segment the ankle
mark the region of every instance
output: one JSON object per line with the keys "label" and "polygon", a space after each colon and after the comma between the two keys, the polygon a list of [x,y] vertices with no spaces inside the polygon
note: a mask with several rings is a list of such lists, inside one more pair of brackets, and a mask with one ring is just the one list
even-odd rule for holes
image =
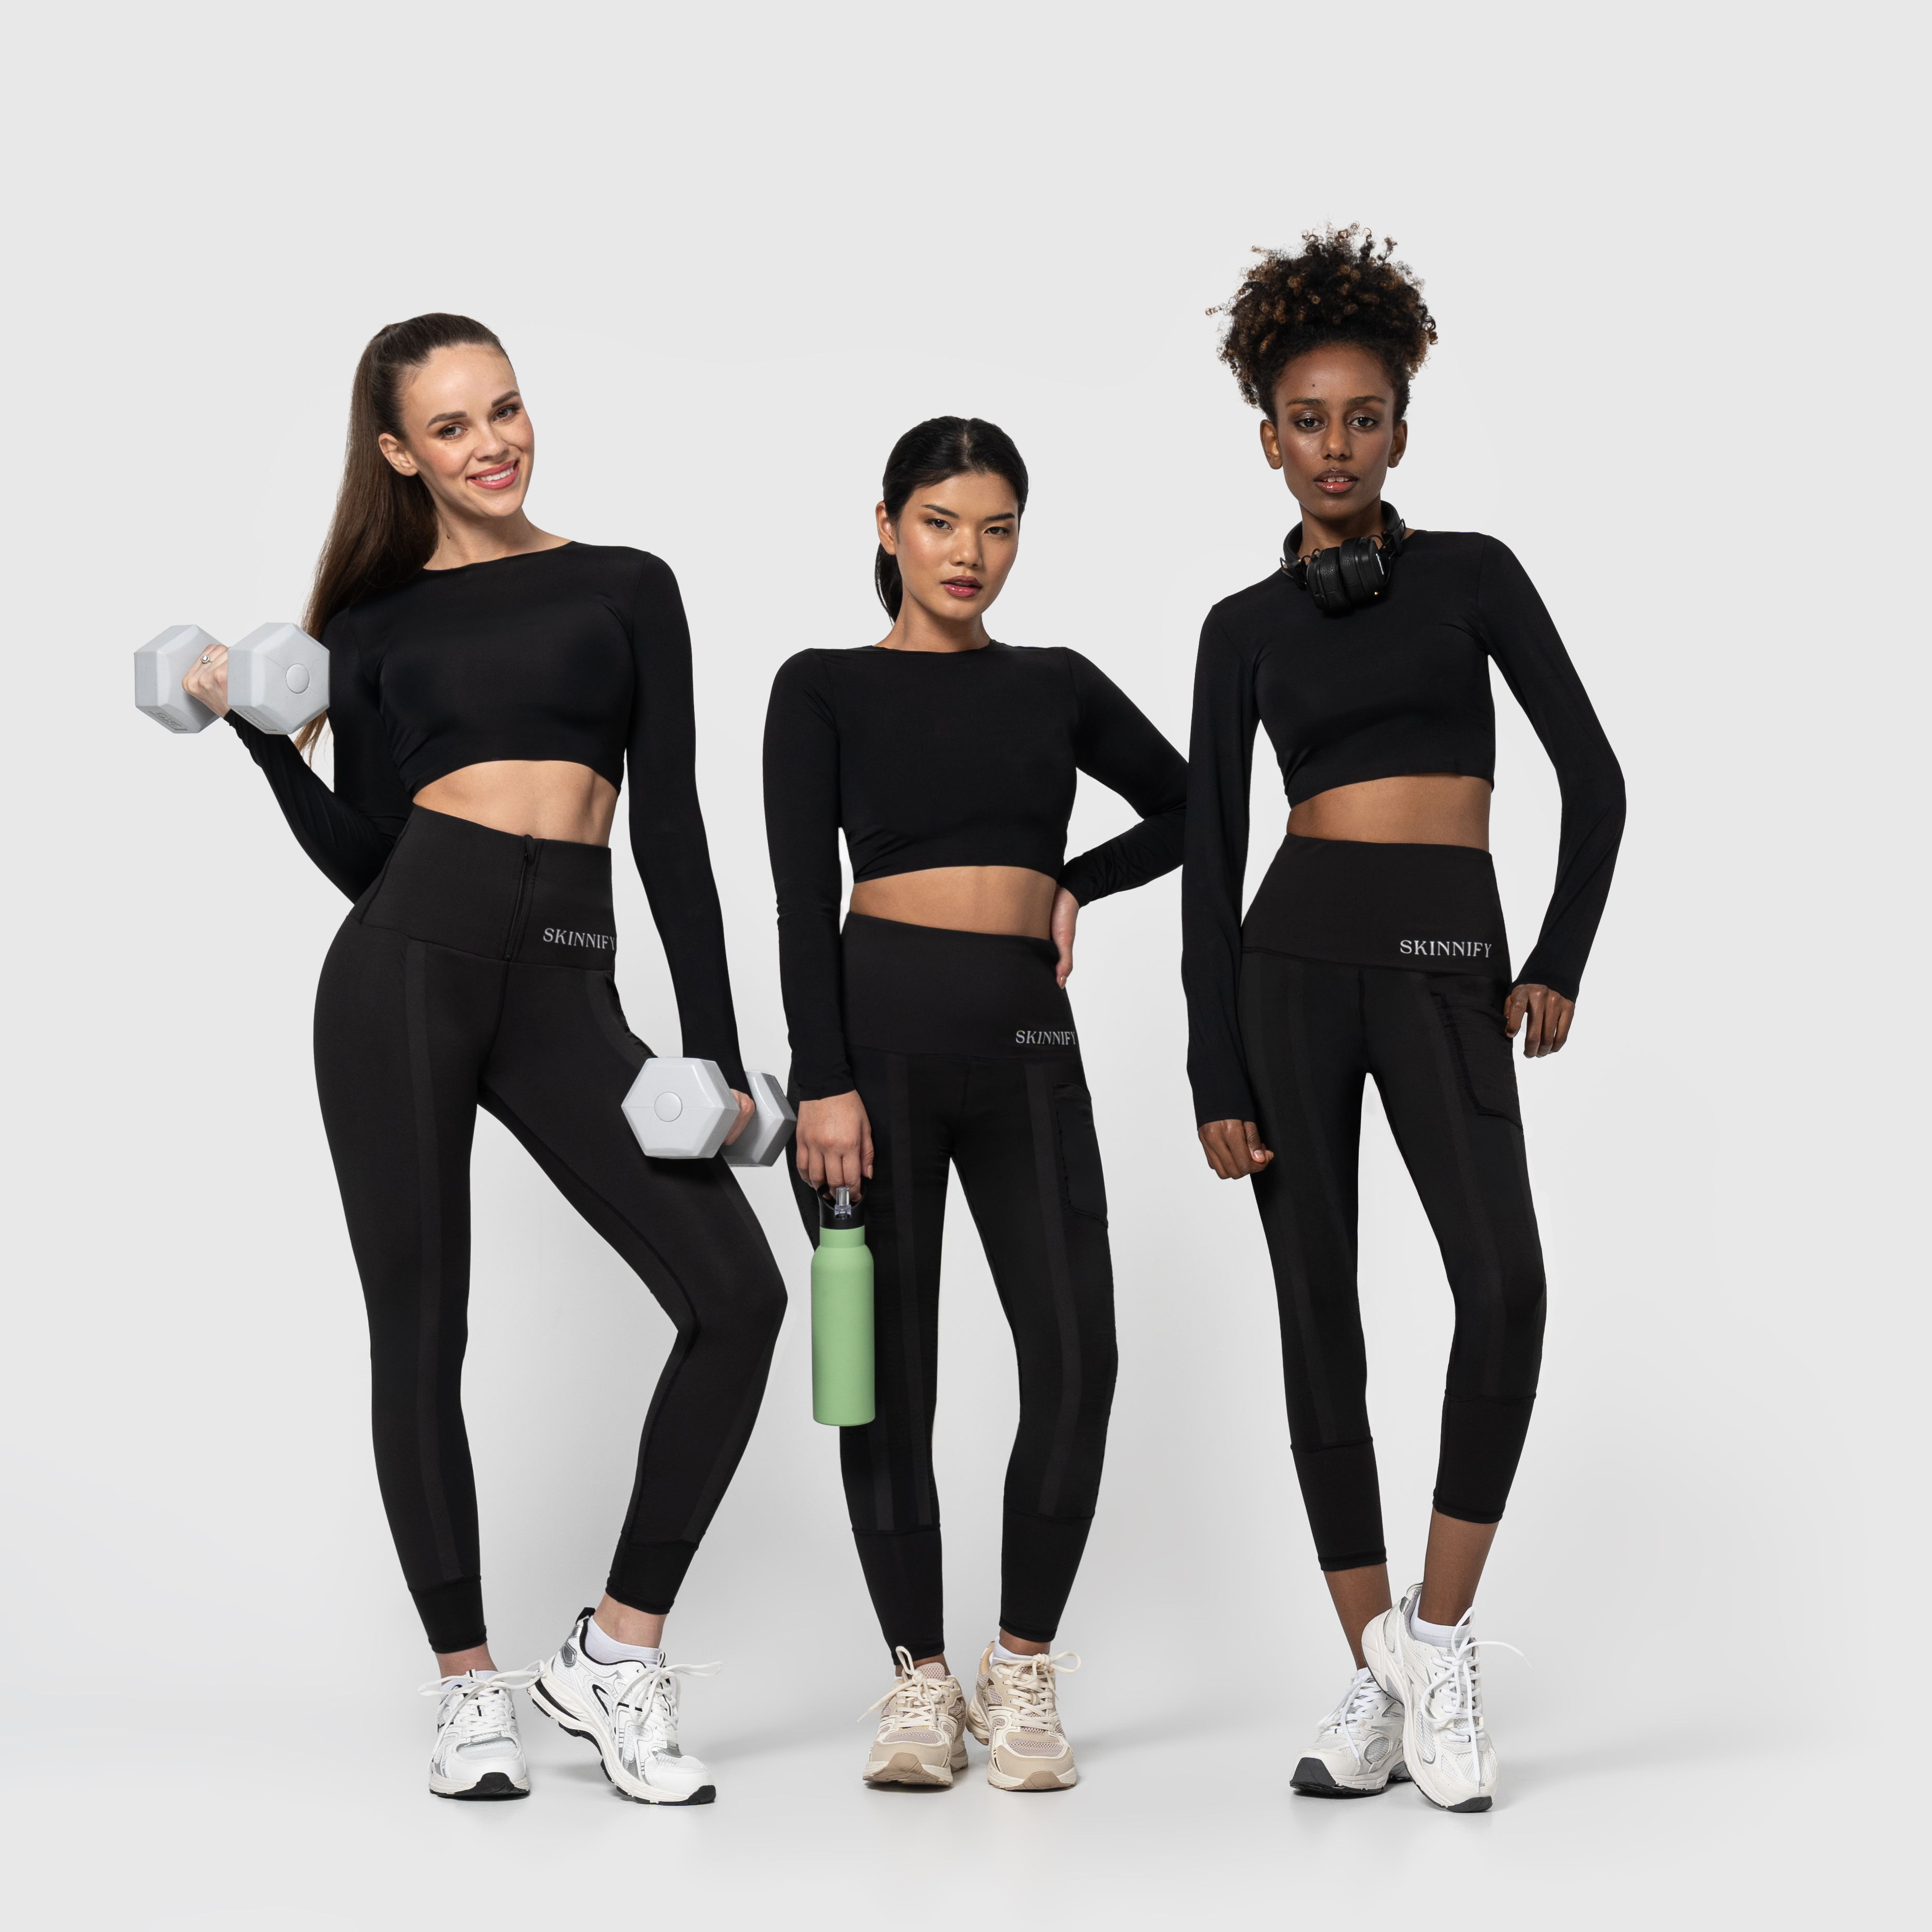
{"label": "ankle", "polygon": [[487,1643],[456,1652],[434,1654],[439,1676],[446,1679],[464,1676],[472,1671],[494,1674],[496,1669]]}
{"label": "ankle", "polygon": [[666,1619],[665,1614],[644,1612],[620,1602],[606,1593],[593,1612],[595,1626],[608,1641],[631,1649],[658,1650],[662,1646]]}
{"label": "ankle", "polygon": [[1415,1640],[1447,1650],[1454,1645],[1461,1618],[1443,1624],[1422,1616],[1420,1600],[1408,1618],[1409,1634]]}
{"label": "ankle", "polygon": [[593,1663],[607,1668],[626,1661],[655,1665],[662,1660],[662,1651],[657,1645],[642,1645],[621,1641],[593,1616],[585,1625],[582,1648]]}
{"label": "ankle", "polygon": [[1018,1661],[1028,1657],[1046,1654],[1051,1649],[1050,1643],[1016,1637],[1001,1628],[997,1634],[992,1651],[995,1660],[1006,1663]]}

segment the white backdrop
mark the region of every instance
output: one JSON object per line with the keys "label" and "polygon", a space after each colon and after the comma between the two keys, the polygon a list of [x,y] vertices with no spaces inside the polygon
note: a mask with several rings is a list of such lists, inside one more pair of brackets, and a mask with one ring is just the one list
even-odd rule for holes
{"label": "white backdrop", "polygon": [[[1916,1680],[1896,1664],[1922,1611],[1924,1276],[1910,1177],[1921,1170],[1918,713],[1926,628],[1912,596],[1924,496],[1914,424],[1924,286],[1904,77],[1923,62],[1916,14],[1866,5],[928,9],[194,5],[42,11],[12,35],[5,519],[17,702],[4,771],[9,835],[4,1811],[33,1924],[400,1924],[584,1910],[701,1913],[712,1923],[902,1909],[964,1924],[1028,1892],[1080,1921],[1426,1908],[1442,1923],[1729,1916],[1775,1922],[1888,1884],[1892,1743]],[[1012,1806],[973,1780],[934,1802],[866,1792],[853,1713],[882,1689],[882,1659],[845,1528],[831,1434],[810,1422],[802,1306],[741,1473],[694,1567],[671,1641],[680,1656],[724,1658],[686,1732],[720,1777],[714,1811],[648,1814],[616,1804],[585,1754],[531,1720],[538,1792],[511,1808],[433,1805],[421,1792],[429,1709],[410,1696],[428,1672],[380,1510],[367,1440],[365,1336],[308,1064],[314,975],[343,904],[295,846],[230,734],[176,741],[133,711],[128,656],[163,626],[194,621],[229,638],[299,611],[339,467],[355,357],[380,323],[430,308],[478,314],[502,334],[539,437],[532,512],[547,528],[659,552],[680,578],[697,640],[702,783],[748,1058],[784,1055],[756,748],[776,665],[804,646],[870,642],[883,628],[869,584],[871,503],[896,435],[941,411],[1004,425],[1036,479],[997,634],[1086,652],[1183,745],[1194,644],[1211,602],[1268,570],[1289,514],[1202,311],[1232,291],[1253,245],[1348,219],[1396,236],[1442,322],[1394,494],[1412,523],[1502,536],[1557,616],[1624,763],[1630,831],[1571,1046],[1521,1082],[1552,1292],[1543,1395],[1483,1598],[1482,1626],[1528,1653],[1489,1669],[1492,1718],[1508,1780],[1486,1821],[1442,1820],[1406,1791],[1367,1807],[1289,1799],[1286,1772],[1347,1670],[1294,1486],[1273,1297],[1244,1190],[1215,1183],[1200,1161],[1184,1078],[1176,877],[1083,920],[1073,985],[1114,1200],[1122,1364],[1107,1483],[1064,1636],[1088,1659],[1064,1700],[1086,1774],[1059,1804]],[[601,1584],[669,1324],[500,1130],[486,1120],[475,1158],[476,1258],[467,1384],[500,1661],[549,1647]],[[1372,1100],[1364,1154],[1362,1298],[1398,1584],[1418,1570],[1451,1308],[1435,1251]],[[956,1661],[990,1633],[1000,1475],[1016,1398],[1010,1347],[960,1203],[949,1236],[938,1454]],[[1500,690],[1495,842],[1512,933],[1525,948],[1552,875],[1557,800],[1534,736]],[[668,984],[634,872],[619,865],[627,1010],[661,1050],[676,1046]],[[798,1301],[808,1260],[781,1174],[749,1190]],[[1083,789],[1073,848],[1126,820],[1111,795]],[[1252,878],[1282,814],[1264,757]]]}

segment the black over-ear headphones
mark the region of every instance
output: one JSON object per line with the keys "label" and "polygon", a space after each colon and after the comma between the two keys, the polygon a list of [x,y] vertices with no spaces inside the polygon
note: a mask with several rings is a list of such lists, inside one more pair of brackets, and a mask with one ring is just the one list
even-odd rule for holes
{"label": "black over-ear headphones", "polygon": [[1392,505],[1384,502],[1384,531],[1379,544],[1372,538],[1347,538],[1340,546],[1318,550],[1304,560],[1298,556],[1303,526],[1298,524],[1285,539],[1281,568],[1310,598],[1324,616],[1340,616],[1376,602],[1388,590],[1407,531],[1405,524]]}

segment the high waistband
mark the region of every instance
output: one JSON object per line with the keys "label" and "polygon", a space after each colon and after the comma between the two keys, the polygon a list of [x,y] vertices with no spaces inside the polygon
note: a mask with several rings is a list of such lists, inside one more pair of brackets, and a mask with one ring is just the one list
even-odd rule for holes
{"label": "high waistband", "polygon": [[1468,847],[1316,839],[1288,834],[1270,868],[1242,926],[1244,949],[1347,964],[1494,977],[1508,981],[1510,958],[1493,862],[1487,851]]}
{"label": "high waistband", "polygon": [[412,938],[466,953],[517,963],[608,969],[614,964],[616,943],[612,899],[610,853],[607,847],[508,834],[416,806],[379,877],[351,914],[367,926],[400,932]]}
{"label": "high waistband", "polygon": [[844,1030],[850,1046],[899,1053],[1022,1059],[1078,1053],[1078,1040],[1067,993],[1055,982],[1058,950],[1052,942],[1019,935],[988,934],[928,927],[848,914],[843,930]]}

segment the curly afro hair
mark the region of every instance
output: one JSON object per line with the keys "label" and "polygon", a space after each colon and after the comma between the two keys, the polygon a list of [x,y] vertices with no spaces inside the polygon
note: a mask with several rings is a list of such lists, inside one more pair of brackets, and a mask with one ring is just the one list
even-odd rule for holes
{"label": "curly afro hair", "polygon": [[1288,362],[1309,350],[1336,342],[1358,344],[1381,359],[1394,387],[1396,420],[1406,416],[1410,380],[1438,338],[1435,322],[1422,298],[1422,284],[1406,264],[1393,259],[1394,242],[1385,238],[1378,248],[1373,234],[1352,224],[1346,228],[1306,232],[1298,254],[1256,248],[1260,262],[1251,268],[1234,296],[1207,313],[1229,316],[1218,354],[1233,372],[1244,399],[1272,420],[1275,387]]}

